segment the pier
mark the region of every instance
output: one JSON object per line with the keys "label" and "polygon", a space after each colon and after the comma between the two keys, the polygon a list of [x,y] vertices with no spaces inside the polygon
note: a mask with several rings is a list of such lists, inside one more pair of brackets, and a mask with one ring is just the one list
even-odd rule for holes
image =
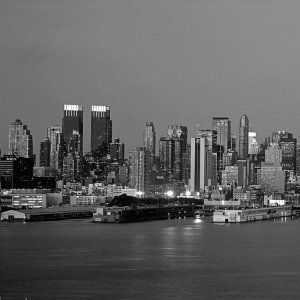
{"label": "pier", "polygon": [[95,207],[51,207],[53,208],[37,209],[32,209],[10,210],[1,213],[1,221],[7,221],[11,222],[16,221],[23,221],[27,222],[38,221],[44,221],[57,220],[68,219],[87,218],[91,218],[96,209]]}
{"label": "pier", "polygon": [[194,216],[194,205],[183,205],[175,206],[158,206],[136,207],[99,207],[96,212],[93,216],[93,221],[103,223],[114,223],[137,222],[155,220],[170,219],[192,217]]}

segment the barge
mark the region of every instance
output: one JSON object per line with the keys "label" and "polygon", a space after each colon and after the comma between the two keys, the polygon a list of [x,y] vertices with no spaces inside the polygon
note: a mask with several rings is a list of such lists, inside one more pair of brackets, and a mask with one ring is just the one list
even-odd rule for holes
{"label": "barge", "polygon": [[213,223],[239,223],[256,221],[261,220],[265,220],[277,218],[288,217],[292,217],[292,206],[286,205],[288,206],[266,207],[262,208],[236,209],[232,209],[234,210],[228,209],[216,210],[213,215]]}

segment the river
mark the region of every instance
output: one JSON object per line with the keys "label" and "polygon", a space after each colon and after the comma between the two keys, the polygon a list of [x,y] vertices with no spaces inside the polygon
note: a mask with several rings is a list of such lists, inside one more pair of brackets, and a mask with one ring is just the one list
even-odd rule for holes
{"label": "river", "polygon": [[207,220],[198,221],[193,219],[156,221],[124,224],[95,224],[86,219],[28,223],[1,223],[1,271],[0,292],[1,300],[12,299],[168,299],[298,299],[300,294],[300,219],[267,221],[244,224],[214,224]]}

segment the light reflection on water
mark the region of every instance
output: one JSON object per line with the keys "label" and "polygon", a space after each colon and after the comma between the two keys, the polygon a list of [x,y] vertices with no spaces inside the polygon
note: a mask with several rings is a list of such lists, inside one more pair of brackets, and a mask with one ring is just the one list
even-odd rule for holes
{"label": "light reflection on water", "polygon": [[240,224],[215,224],[203,219],[188,219],[126,224],[93,224],[86,220],[78,222],[74,220],[58,222],[47,222],[20,224],[1,224],[1,275],[0,290],[4,299],[4,295],[9,296],[13,299],[28,297],[35,299],[59,299],[60,296],[65,299],[206,299],[296,299],[300,293],[298,282],[300,266],[299,252],[300,248],[299,232],[300,220],[285,219],[281,220]]}

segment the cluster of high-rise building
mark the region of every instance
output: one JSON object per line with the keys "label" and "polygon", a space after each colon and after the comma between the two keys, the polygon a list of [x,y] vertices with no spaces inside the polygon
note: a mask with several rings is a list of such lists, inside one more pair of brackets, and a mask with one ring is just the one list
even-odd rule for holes
{"label": "cluster of high-rise building", "polygon": [[40,144],[39,167],[35,161],[32,136],[27,126],[18,119],[9,126],[8,153],[1,157],[1,189],[30,188],[40,186],[44,188],[52,187],[55,182],[78,182],[85,184],[101,183],[135,189],[137,197],[165,197],[170,190],[176,195],[186,194],[196,196],[204,195],[213,190],[240,188],[244,189],[259,188],[266,193],[278,193],[283,194],[288,190],[289,182],[297,183],[300,169],[300,148],[292,133],[281,131],[275,132],[261,143],[257,141],[256,133],[251,131],[248,117],[244,113],[240,119],[237,138],[232,132],[231,120],[227,117],[213,117],[211,128],[203,129],[198,123],[196,134],[189,139],[187,126],[180,124],[173,124],[166,128],[166,135],[157,139],[154,122],[146,122],[143,133],[143,145],[129,150],[129,158],[125,159],[125,147],[118,137],[113,139],[111,113],[110,106],[93,105],[90,110],[90,151],[83,153],[83,141],[84,107],[80,105],[64,104],[62,124],[52,126],[46,129],[46,137]]}

